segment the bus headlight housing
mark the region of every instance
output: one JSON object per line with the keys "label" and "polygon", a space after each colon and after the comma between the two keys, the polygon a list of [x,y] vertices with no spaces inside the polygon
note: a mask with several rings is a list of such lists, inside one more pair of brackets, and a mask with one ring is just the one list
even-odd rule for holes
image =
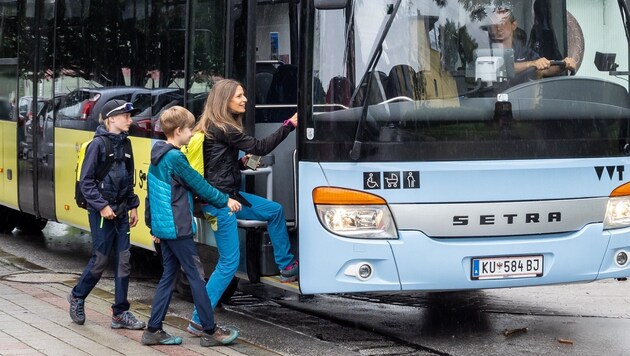
{"label": "bus headlight housing", "polygon": [[395,223],[390,210],[384,199],[369,193],[341,188],[329,187],[318,187],[313,190],[313,200],[320,222],[328,231],[344,237],[370,239],[398,239]]}
{"label": "bus headlight housing", "polygon": [[630,226],[630,197],[611,197],[608,201],[604,223],[604,229],[613,229],[626,227]]}
{"label": "bus headlight housing", "polygon": [[604,219],[604,229],[612,229],[628,227],[630,226],[630,184],[626,183],[618,187],[610,194]]}

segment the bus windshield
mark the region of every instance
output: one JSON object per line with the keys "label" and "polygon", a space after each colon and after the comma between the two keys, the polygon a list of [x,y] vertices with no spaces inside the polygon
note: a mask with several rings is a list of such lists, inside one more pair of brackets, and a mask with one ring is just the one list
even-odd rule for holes
{"label": "bus windshield", "polygon": [[[362,1],[350,0],[343,10],[316,10],[313,41],[312,113],[307,118],[306,136],[301,146],[304,159],[318,161],[413,161],[562,158],[617,156],[630,154],[630,97],[628,93],[628,45],[619,6],[611,2],[560,1],[542,0],[487,1],[388,0]],[[351,158],[350,152],[357,148],[355,141],[360,141],[360,154]]]}

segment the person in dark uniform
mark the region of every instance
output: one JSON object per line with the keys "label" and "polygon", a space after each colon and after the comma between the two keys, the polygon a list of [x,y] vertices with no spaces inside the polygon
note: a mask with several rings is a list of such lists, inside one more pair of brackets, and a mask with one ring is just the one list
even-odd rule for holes
{"label": "person in dark uniform", "polygon": [[493,23],[488,29],[491,41],[496,44],[501,44],[502,48],[514,48],[514,57],[515,63],[514,67],[516,75],[534,67],[538,78],[552,76],[562,74],[567,70],[575,71],[576,62],[573,58],[567,57],[563,58],[564,66],[551,66],[551,59],[540,56],[537,52],[526,46],[525,41],[518,40],[515,34],[518,29],[518,24],[512,13],[511,9],[507,8],[497,8],[489,16]]}

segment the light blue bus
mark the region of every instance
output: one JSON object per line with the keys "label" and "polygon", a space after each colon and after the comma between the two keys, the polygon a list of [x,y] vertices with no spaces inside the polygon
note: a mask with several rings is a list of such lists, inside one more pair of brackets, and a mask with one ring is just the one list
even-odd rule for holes
{"label": "light blue bus", "polygon": [[[239,222],[243,226],[240,277],[307,294],[380,291],[435,291],[530,286],[628,277],[630,246],[630,112],[628,44],[630,15],[626,1],[554,0],[210,0],[181,1],[131,0],[104,3],[85,0],[0,0],[0,232],[40,232],[50,220],[87,230],[86,213],[74,204],[76,150],[93,135],[101,103],[114,96],[142,108],[130,132],[134,147],[136,191],[144,202],[151,145],[164,136],[156,123],[163,108],[182,104],[199,117],[209,90],[219,78],[234,78],[243,82],[249,99],[245,122],[246,132],[264,138],[297,110],[299,127],[271,154],[246,182],[245,189],[281,202],[300,267],[299,283],[281,284],[263,223]],[[208,226],[203,223],[196,240],[209,276],[218,256]],[[148,229],[141,223],[130,231],[134,247],[155,251]]]}
{"label": "light blue bus", "polygon": [[[301,4],[299,95],[300,125],[295,159],[296,219],[299,246],[300,290],[304,294],[381,291],[438,291],[514,287],[590,281],[630,276],[630,169],[630,96],[628,92],[628,8],[625,0],[603,2],[582,0],[446,1],[419,0],[318,0]],[[511,27],[511,45],[495,33],[499,26]],[[541,72],[533,63],[543,57],[548,60]]]}

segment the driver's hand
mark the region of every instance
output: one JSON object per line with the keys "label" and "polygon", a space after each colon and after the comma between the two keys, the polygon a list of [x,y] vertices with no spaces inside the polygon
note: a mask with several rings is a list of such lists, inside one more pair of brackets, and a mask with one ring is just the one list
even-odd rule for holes
{"label": "driver's hand", "polygon": [[549,68],[550,66],[550,61],[547,59],[543,57],[544,58],[540,58],[533,61],[531,61],[533,67],[534,67],[538,70],[544,70]]}
{"label": "driver's hand", "polygon": [[564,59],[565,67],[567,70],[575,70],[576,68],[576,62],[573,58],[569,57],[567,57]]}

